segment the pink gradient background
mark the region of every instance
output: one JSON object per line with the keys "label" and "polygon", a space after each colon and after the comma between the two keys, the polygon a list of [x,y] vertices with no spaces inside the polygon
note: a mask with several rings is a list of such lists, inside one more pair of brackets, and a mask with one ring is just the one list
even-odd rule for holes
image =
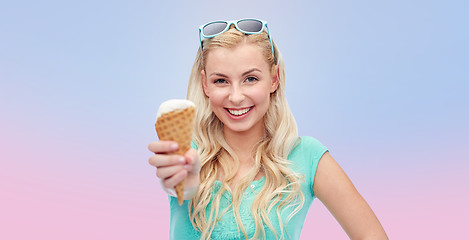
{"label": "pink gradient background", "polygon": [[[244,0],[236,4],[211,1],[179,3],[157,3],[150,1],[46,2],[21,1],[2,4],[0,8],[0,97],[1,124],[0,153],[0,239],[168,239],[169,212],[166,194],[160,188],[154,170],[147,161],[151,154],[145,147],[155,139],[154,122],[158,104],[169,98],[184,98],[190,70],[198,44],[196,27],[210,20],[256,17],[268,20],[273,37],[284,55],[287,66],[287,94],[301,134],[315,137],[328,147],[377,215],[391,239],[464,239],[469,211],[468,172],[469,149],[468,74],[469,58],[467,22],[467,3],[456,1],[441,3],[424,1],[379,3],[373,1],[337,2],[302,1],[259,3]],[[348,239],[341,227],[317,199],[313,204],[302,232],[302,239]]]}

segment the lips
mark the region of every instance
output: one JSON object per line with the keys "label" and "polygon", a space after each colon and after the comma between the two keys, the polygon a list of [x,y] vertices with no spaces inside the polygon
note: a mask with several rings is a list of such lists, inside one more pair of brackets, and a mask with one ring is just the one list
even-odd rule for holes
{"label": "lips", "polygon": [[237,117],[242,116],[248,113],[253,107],[247,107],[249,108],[235,109],[226,108],[226,109],[230,114]]}

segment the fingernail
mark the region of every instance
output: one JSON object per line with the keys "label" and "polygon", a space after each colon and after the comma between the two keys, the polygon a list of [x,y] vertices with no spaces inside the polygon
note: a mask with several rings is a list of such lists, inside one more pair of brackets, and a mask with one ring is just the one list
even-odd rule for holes
{"label": "fingernail", "polygon": [[187,164],[185,166],[184,164],[184,168],[187,170],[190,170],[190,166],[191,165]]}
{"label": "fingernail", "polygon": [[178,159],[180,161],[178,162],[185,163],[185,159],[186,158],[182,157]]}
{"label": "fingernail", "polygon": [[176,150],[178,147],[177,143],[172,143],[170,146],[170,147],[172,150]]}

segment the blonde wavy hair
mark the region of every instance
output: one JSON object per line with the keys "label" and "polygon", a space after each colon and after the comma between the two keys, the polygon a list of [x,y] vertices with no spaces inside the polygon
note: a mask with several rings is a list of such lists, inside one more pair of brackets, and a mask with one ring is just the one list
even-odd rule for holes
{"label": "blonde wavy hair", "polygon": [[[241,220],[239,210],[243,194],[259,172],[263,171],[265,178],[265,184],[253,201],[251,211],[255,224],[255,232],[252,239],[265,238],[265,232],[264,223],[278,238],[283,239],[285,234],[284,229],[289,220],[300,210],[304,202],[304,197],[301,191],[302,176],[294,172],[290,167],[291,163],[287,160],[287,156],[299,141],[296,124],[285,97],[285,69],[283,59],[274,43],[274,51],[276,58],[273,57],[269,39],[266,32],[250,35],[242,33],[232,27],[228,31],[213,38],[205,39],[203,43],[203,54],[199,48],[191,73],[188,87],[187,98],[195,103],[197,107],[195,119],[198,127],[195,128],[193,139],[198,148],[201,161],[200,184],[196,196],[189,202],[189,217],[193,225],[201,234],[201,239],[209,239],[218,221],[229,209],[219,209],[221,196],[227,191],[232,195],[232,203],[228,208],[232,209],[239,230],[248,239],[246,230]],[[254,156],[255,164],[239,181],[232,190],[230,186],[237,172],[239,166],[235,152],[226,142],[223,132],[223,123],[216,117],[211,108],[209,99],[204,93],[202,85],[201,71],[204,69],[208,54],[213,48],[232,48],[244,41],[259,46],[262,50],[266,60],[271,66],[272,74],[277,74],[274,67],[279,66],[279,85],[277,90],[271,94],[270,105],[264,118],[265,128],[264,138],[257,144]],[[275,211],[279,220],[281,232],[277,233],[269,218],[270,211]],[[293,210],[284,223],[281,217],[282,211],[288,208]],[[213,187],[216,180],[221,180],[221,187],[214,197]],[[216,179],[222,175],[224,179]],[[206,208],[210,206],[206,213]]]}

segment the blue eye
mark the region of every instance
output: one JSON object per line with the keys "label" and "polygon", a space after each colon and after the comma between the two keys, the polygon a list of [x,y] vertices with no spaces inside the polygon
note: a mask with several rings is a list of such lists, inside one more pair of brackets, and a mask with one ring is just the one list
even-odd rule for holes
{"label": "blue eye", "polygon": [[256,77],[247,77],[245,81],[250,83],[254,82],[258,80]]}
{"label": "blue eye", "polygon": [[216,81],[215,79],[213,83],[216,84],[222,84],[226,83],[226,80],[222,79],[216,79]]}

